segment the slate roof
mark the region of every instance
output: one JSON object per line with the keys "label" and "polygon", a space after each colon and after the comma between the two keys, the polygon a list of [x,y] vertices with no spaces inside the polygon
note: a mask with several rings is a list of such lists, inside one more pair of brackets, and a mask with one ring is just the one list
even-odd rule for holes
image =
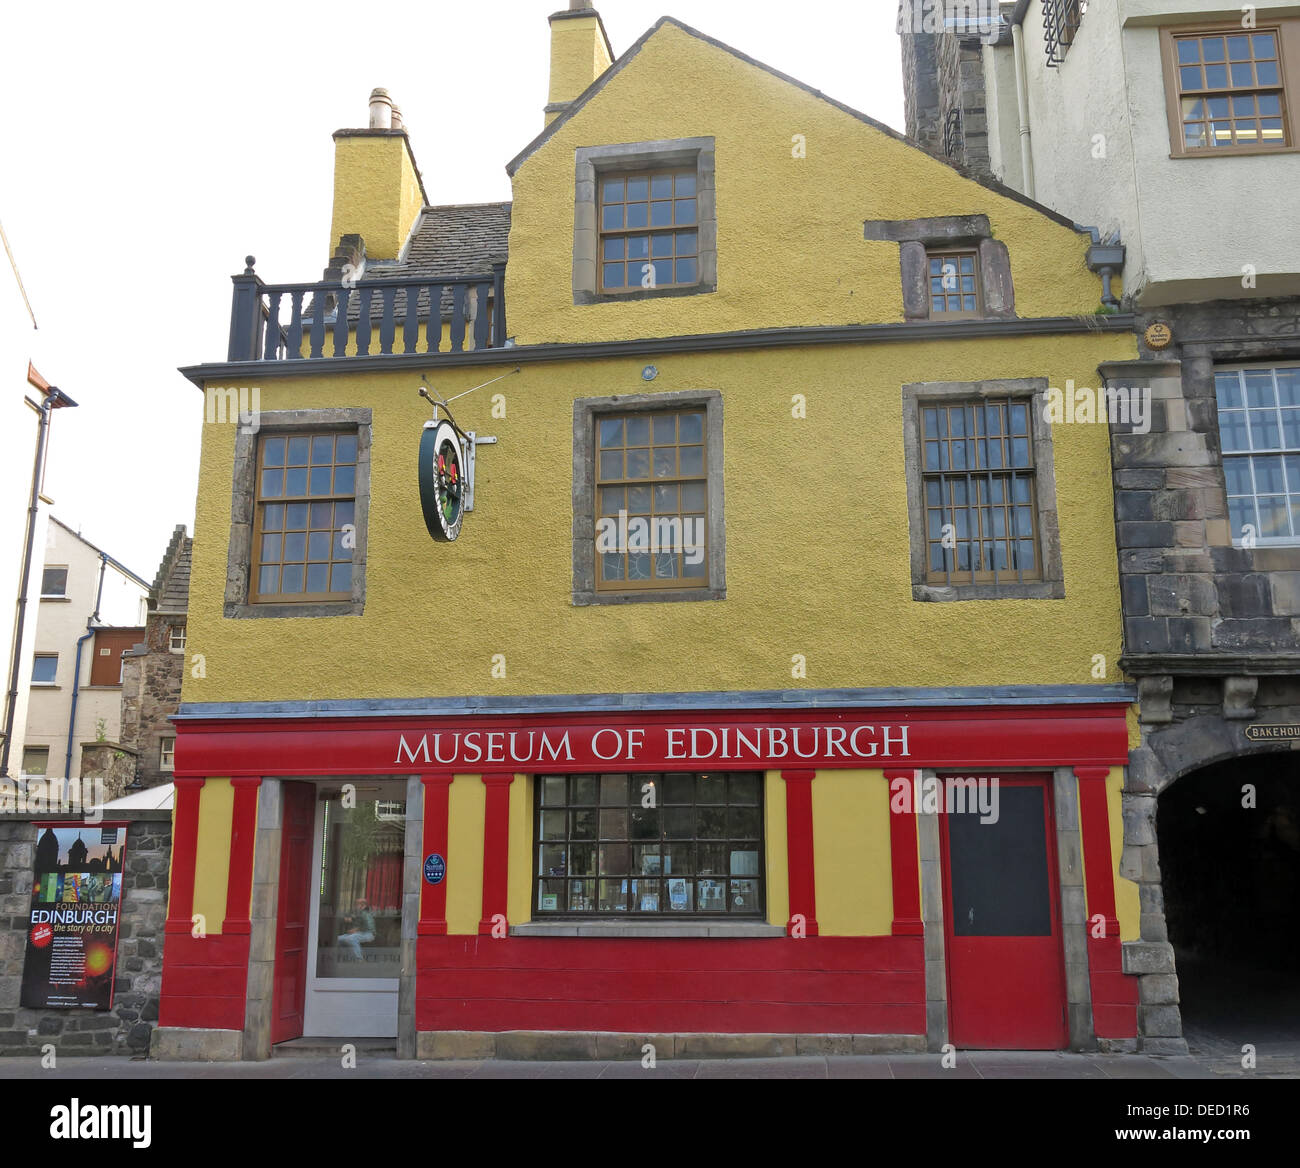
{"label": "slate roof", "polygon": [[149,593],[149,606],[151,610],[170,613],[183,613],[187,612],[192,552],[192,539],[187,537],[185,525],[177,524]]}
{"label": "slate roof", "polygon": [[[367,263],[363,277],[365,283],[437,277],[491,276],[493,263],[507,260],[511,202],[428,206],[423,209],[400,263]],[[452,296],[450,288],[443,288],[440,305],[441,317],[450,318],[452,311]],[[405,292],[399,292],[395,299],[395,309],[400,328],[406,305]],[[428,290],[421,290],[419,297],[419,315],[423,320],[428,314]],[[359,319],[359,299],[354,295],[349,298],[348,315],[350,320]],[[377,296],[372,303],[372,318],[377,322],[380,301]]]}

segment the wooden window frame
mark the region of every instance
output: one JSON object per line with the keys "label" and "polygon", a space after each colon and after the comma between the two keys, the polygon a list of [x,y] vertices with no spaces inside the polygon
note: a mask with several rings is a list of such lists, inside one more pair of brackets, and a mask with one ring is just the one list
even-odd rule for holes
{"label": "wooden window frame", "polygon": [[[631,171],[611,170],[597,173],[597,287],[600,295],[621,296],[631,293],[697,287],[701,281],[700,246],[699,183],[697,167],[690,165]],[[604,228],[605,184],[612,182],[622,182],[625,192],[629,182],[644,178],[647,183],[646,200],[625,199],[612,205],[628,206],[644,202],[648,208],[654,202],[653,193],[654,178],[672,177],[673,191],[668,201],[676,213],[678,179],[690,175],[693,191],[688,197],[695,206],[694,218],[690,224],[673,224],[655,227],[649,224],[649,209],[645,227]],[[657,282],[648,289],[639,283],[623,286],[607,286],[604,279],[605,245],[608,240],[624,239],[645,235],[649,241],[648,252],[642,264],[653,264],[656,258],[667,259],[673,265],[674,279],[666,283]],[[672,236],[674,248],[671,257],[655,257],[653,239],[662,236]],[[676,281],[676,262],[686,258],[695,263],[695,278],[688,281]],[[695,235],[696,245],[694,252],[676,254],[676,236],[687,232]],[[634,265],[636,258],[627,258],[624,248],[625,259],[609,261]]]}
{"label": "wooden window frame", "polygon": [[[263,532],[264,510],[269,506],[306,505],[309,509],[307,525],[304,529],[304,590],[310,551],[310,535],[325,529],[310,526],[310,509],[313,505],[329,503],[331,507],[331,549],[340,529],[336,517],[338,504],[351,504],[353,509],[352,526],[356,524],[359,436],[356,427],[323,427],[282,432],[274,430],[261,432],[257,437],[253,494],[252,541],[248,598],[251,604],[295,604],[338,603],[350,601],[353,595],[350,571],[348,589],[335,592],[289,592],[263,593],[260,589],[260,572],[264,565],[261,553],[263,536],[280,534],[283,540],[287,532],[287,516],[278,530]],[[289,468],[288,448],[295,439],[305,439],[308,444],[308,461],[305,468],[310,479],[311,471],[326,464],[312,462],[314,440],[322,437],[334,438],[332,448],[336,453],[338,437],[352,437],[358,443],[358,452],[352,462],[339,463],[333,453],[329,465],[332,471],[340,465],[354,467],[353,490],[349,493],[262,496],[263,471]],[[266,468],[265,463],[267,442],[279,439],[285,443],[285,461],[281,468]],[[331,558],[326,564],[331,576],[335,564],[345,562]],[[282,558],[274,563],[281,569],[287,562]],[[354,559],[349,559],[352,571],[356,571]]]}
{"label": "wooden window frame", "polygon": [[[1170,157],[1176,159],[1207,158],[1250,155],[1273,155],[1300,152],[1297,135],[1298,124],[1291,102],[1300,102],[1300,17],[1281,17],[1261,21],[1257,28],[1245,29],[1239,21],[1165,26],[1160,29],[1161,55],[1170,141]],[[1279,58],[1279,82],[1278,86],[1198,91],[1186,95],[1182,92],[1176,43],[1181,39],[1222,35],[1254,36],[1262,33],[1273,33],[1277,39]],[[1280,93],[1284,144],[1275,146],[1245,145],[1186,147],[1183,133],[1182,100],[1183,96],[1245,96],[1274,91]]]}
{"label": "wooden window frame", "polygon": [[[934,246],[926,248],[926,300],[930,319],[944,321],[968,319],[984,319],[985,310],[979,249],[974,247],[953,247]],[[932,281],[934,277],[930,271],[933,261],[954,259],[958,261],[957,277],[959,285],[955,295],[961,299],[967,294],[959,287],[963,275],[960,270],[960,260],[967,257],[972,258],[972,276],[976,306],[974,310],[966,309],[935,311],[933,304],[934,296]],[[945,303],[955,294],[945,288],[943,292]]]}
{"label": "wooden window frame", "polygon": [[[689,512],[690,517],[702,516],[704,531],[701,562],[702,574],[685,577],[684,549],[676,551],[678,574],[673,578],[655,577],[652,552],[652,575],[646,579],[631,580],[626,578],[605,581],[602,552],[596,549],[594,563],[594,587],[597,592],[607,594],[670,589],[680,591],[706,591],[709,587],[709,426],[708,411],[705,406],[684,405],[675,407],[608,412],[596,417],[593,429],[593,477],[595,508],[593,519],[598,533],[601,518],[618,518],[618,512],[603,511],[603,488],[648,488],[651,496],[649,513],[635,513],[655,519],[654,487],[676,485],[679,491],[677,511],[663,511],[664,516],[686,517],[680,506],[680,489],[688,484],[699,484],[704,492],[703,512]],[[626,445],[626,427],[628,420],[646,420],[649,430],[646,449],[651,474],[644,478],[603,479],[600,468],[602,453],[640,449]],[[654,452],[670,448],[676,451],[676,474],[665,477],[654,477]],[[624,444],[617,447],[601,447],[601,430],[604,425],[616,421],[623,423]],[[683,447],[700,447],[702,467],[698,474],[684,474],[681,470],[681,451]],[[700,442],[681,443],[681,418],[688,415],[698,415],[701,419]],[[654,441],[655,419],[673,416],[675,440],[671,443]],[[629,512],[629,523],[634,516]]]}
{"label": "wooden window frame", "polygon": [[[38,744],[34,745],[23,744],[23,756],[20,761],[19,770],[20,775],[35,778],[42,778],[49,777],[49,769],[51,750],[51,746]],[[45,766],[43,770],[38,772],[28,770],[26,764],[26,756],[29,751],[35,752],[44,751],[45,755]]]}
{"label": "wooden window frame", "polygon": [[[168,651],[176,654],[183,654],[186,648],[187,632],[186,622],[168,624]],[[178,646],[176,639],[177,630],[179,630],[180,642]]]}
{"label": "wooden window frame", "polygon": [[[604,921],[619,920],[766,921],[767,902],[766,867],[767,824],[764,772],[724,772],[673,771],[649,773],[608,772],[534,776],[533,806],[531,910],[533,920]],[[698,816],[690,837],[667,837],[666,811],[689,806],[693,811],[700,806],[724,809],[724,823],[729,823],[727,812],[732,806],[758,811],[758,836],[700,837]],[[645,784],[685,776],[693,779],[691,803],[667,802],[668,783],[661,784],[662,795],[655,809],[659,812],[658,835],[647,839],[632,839],[631,815],[643,809]],[[723,846],[728,854],[727,871],[719,873],[663,873],[662,868],[664,846],[679,845],[697,849],[701,843]],[[628,848],[628,872],[600,873],[600,850],[602,845]],[[658,849],[661,872],[632,872],[631,849],[637,845]],[[647,910],[633,906],[631,882],[645,879],[657,883],[657,909]],[[625,883],[624,909],[600,909],[600,881],[615,880]],[[722,910],[698,909],[698,882],[703,879],[722,883]],[[691,882],[691,908],[671,910],[668,881],[679,875]],[[601,837],[600,811],[626,810],[624,837]],[[573,846],[593,848],[595,874],[571,875],[569,860]],[[733,881],[753,881],[756,886],[754,907],[733,911]],[[731,856],[739,843],[757,855],[756,872],[731,872]],[[563,847],[565,858],[563,875],[541,872],[544,847]],[[542,838],[542,812],[559,812],[565,815],[564,837]],[[602,803],[602,779],[624,779],[627,799],[620,803]],[[590,839],[575,837],[572,811],[595,812],[594,836]],[[732,782],[737,777],[751,778],[757,790],[757,802],[741,802],[732,798]],[[595,907],[588,909],[570,907],[576,881],[590,882]],[[723,800],[699,801],[701,779],[721,779],[725,784]],[[559,882],[563,904],[555,909],[541,909],[544,882]],[[574,803],[574,780],[595,780],[595,802]],[[547,779],[564,781],[564,802],[544,804]],[[690,868],[698,869],[698,850]]]}
{"label": "wooden window frame", "polygon": [[163,771],[174,771],[174,761],[176,736],[160,737],[159,744],[159,769]]}
{"label": "wooden window frame", "polygon": [[[1036,582],[1043,578],[1036,482],[1037,474],[1031,417],[1032,403],[1023,399],[994,397],[923,402],[921,406],[922,478],[926,584],[939,587]],[[1013,546],[1026,541],[1026,537],[1009,534],[1017,506],[1029,506],[1034,566],[961,570],[956,566],[957,548],[943,549],[944,569],[931,567],[932,547],[943,540],[931,537],[930,485],[937,482],[943,497],[938,507],[942,531],[944,520],[954,525],[963,510],[966,514],[969,533],[955,542],[982,548],[985,543],[1006,544],[1010,561]],[[981,442],[990,444],[996,441],[1001,445],[1001,466],[958,468],[951,466],[933,470],[926,468],[926,446],[933,442],[950,449],[958,441],[977,457]],[[951,435],[953,410],[963,411],[963,422],[984,421],[984,433]],[[928,410],[943,410],[946,434],[931,438],[925,426]],[[1001,537],[983,532],[983,517],[1000,509],[1004,516],[1004,533]],[[1029,461],[1024,465],[1008,465],[1008,456],[1016,439],[1024,437]],[[986,411],[990,407],[1000,410],[1000,435],[988,436]],[[964,506],[952,502],[951,485],[964,479],[968,498]],[[1011,416],[1017,406],[1025,412],[1025,434],[1013,434]],[[1028,504],[1015,502],[1014,496],[1018,478],[1028,482]],[[992,501],[994,483],[1002,483],[1002,503]]]}

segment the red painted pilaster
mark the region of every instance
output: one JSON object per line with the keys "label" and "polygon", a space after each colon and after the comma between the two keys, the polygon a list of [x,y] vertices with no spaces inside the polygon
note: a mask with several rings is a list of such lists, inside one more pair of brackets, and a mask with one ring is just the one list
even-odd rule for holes
{"label": "red painted pilaster", "polygon": [[[889,808],[891,859],[891,876],[894,914],[891,930],[893,935],[920,936],[924,934],[920,910],[919,861],[915,806],[915,770],[884,770]],[[894,795],[901,783],[906,783],[906,800],[900,799],[896,809]]]}
{"label": "red painted pilaster", "polygon": [[[447,859],[449,831],[449,789],[453,779],[453,774],[421,774],[423,789],[423,819],[422,868],[424,858],[436,853]],[[447,931],[446,908],[448,874],[440,884],[430,884],[424,878],[422,869],[421,883],[420,918],[417,931],[420,936],[446,935]]]}
{"label": "red painted pilaster", "polygon": [[201,791],[206,779],[176,777],[174,781],[174,805],[172,851],[168,917],[165,925],[167,933],[191,933],[192,922],[199,810]]}
{"label": "red painted pilaster", "polygon": [[813,821],[811,802],[811,784],[816,775],[815,770],[788,770],[781,773],[786,785],[787,846],[790,919],[787,923],[787,935],[791,935],[796,927],[795,917],[802,914],[804,936],[816,936],[818,932],[816,912]]}
{"label": "red painted pilaster", "polygon": [[1110,771],[1105,767],[1075,767],[1074,772],[1078,781],[1079,816],[1086,877],[1086,890],[1089,937],[1093,932],[1093,918],[1099,914],[1105,918],[1105,936],[1119,937],[1119,928],[1116,916],[1109,821],[1105,783]]}
{"label": "red painted pilaster", "polygon": [[509,798],[509,787],[514,778],[514,774],[483,774],[481,778],[486,787],[482,895],[482,917],[479,923],[479,934],[491,934],[494,916],[506,917],[508,888]]}
{"label": "red painted pilaster", "polygon": [[257,820],[258,795],[261,779],[245,777],[231,779],[234,792],[226,914],[222,927],[223,934],[247,934],[251,933],[250,905]]}
{"label": "red painted pilaster", "polygon": [[[1074,767],[1078,785],[1079,818],[1086,878],[1086,931],[1094,1028],[1098,1038],[1130,1038],[1137,1034],[1137,979],[1122,972],[1122,957],[1115,901],[1115,871],[1112,856],[1106,785],[1109,767]],[[1094,919],[1097,915],[1104,919],[1104,936],[1097,937]]]}

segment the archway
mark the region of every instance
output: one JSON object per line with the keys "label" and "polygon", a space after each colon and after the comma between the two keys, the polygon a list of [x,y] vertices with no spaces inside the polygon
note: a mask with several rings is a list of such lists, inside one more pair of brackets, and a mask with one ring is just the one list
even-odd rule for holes
{"label": "archway", "polygon": [[1234,758],[1204,767],[1179,779],[1162,792],[1157,802],[1157,829],[1165,915],[1176,962],[1184,1034],[1193,1053],[1240,1056],[1242,1047],[1250,1043],[1260,1053],[1300,1047],[1300,756],[1288,753]]}

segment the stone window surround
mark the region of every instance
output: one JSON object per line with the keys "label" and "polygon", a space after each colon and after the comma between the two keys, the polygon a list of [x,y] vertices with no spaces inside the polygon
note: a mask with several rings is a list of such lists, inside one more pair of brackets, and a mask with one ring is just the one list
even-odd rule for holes
{"label": "stone window surround", "polygon": [[[1078,781],[1071,767],[1052,767],[1046,791],[1052,807],[1057,869],[1055,874],[1064,967],[1069,1045],[1072,1050],[1096,1049],[1086,935],[1087,922],[1078,803]],[[949,1011],[944,922],[944,889],[938,813],[917,810],[925,976],[927,1048],[938,1052],[949,1040]],[[924,768],[918,773],[923,781],[941,781],[945,772]]]}
{"label": "stone window surround", "polygon": [[[372,411],[368,408],[323,408],[259,413],[257,430],[238,425],[233,470],[231,525],[226,586],[223,614],[227,618],[318,617],[361,614],[364,609]],[[302,434],[356,426],[358,437],[355,497],[355,547],[353,551],[352,593],[351,601],[257,604],[248,601],[253,557],[252,539],[258,440],[268,434]]]}
{"label": "stone window surround", "polygon": [[[723,465],[723,400],[719,390],[688,390],[575,399],[573,422],[573,605],[590,605],[711,600],[725,599],[725,535]],[[707,587],[617,592],[595,590],[595,419],[602,414],[641,410],[684,409],[704,407],[706,414],[706,452],[708,512],[707,550],[708,580]]]}
{"label": "stone window surround", "polygon": [[[920,601],[946,601],[1014,599],[1063,599],[1065,592],[1058,524],[1051,428],[1045,416],[1047,378],[959,382],[913,383],[902,386],[903,428],[913,600]],[[1039,530],[1040,580],[1019,582],[1013,579],[996,583],[939,585],[927,584],[920,405],[991,397],[1028,398],[1035,471],[1035,500]]]}
{"label": "stone window surround", "polygon": [[[578,148],[576,152],[573,267],[573,304],[580,305],[617,302],[709,293],[717,290],[717,241],[714,137],[675,139]],[[610,293],[599,292],[599,200],[597,190],[597,177],[612,172],[654,169],[690,165],[697,167],[697,229],[699,237],[699,280],[695,286]]]}
{"label": "stone window surround", "polygon": [[900,245],[900,263],[905,321],[943,319],[931,317],[930,307],[928,249],[974,249],[977,254],[983,319],[1016,319],[1015,302],[1008,250],[1005,244],[993,238],[991,225],[987,215],[973,215],[902,220],[869,220],[864,223],[864,238],[869,241],[896,242]]}

